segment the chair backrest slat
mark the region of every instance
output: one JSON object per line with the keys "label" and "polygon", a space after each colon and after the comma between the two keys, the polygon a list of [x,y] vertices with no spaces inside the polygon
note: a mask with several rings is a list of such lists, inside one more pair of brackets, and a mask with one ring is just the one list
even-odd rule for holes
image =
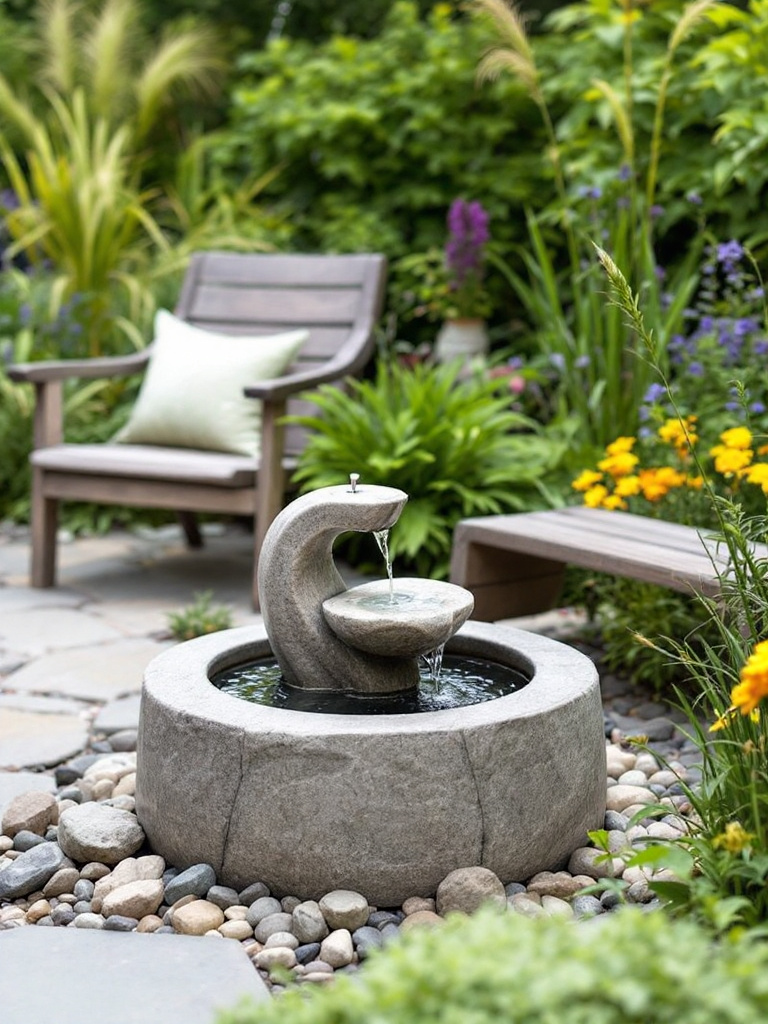
{"label": "chair backrest slat", "polygon": [[249,285],[256,281],[263,286],[288,287],[302,287],[310,283],[314,286],[360,286],[368,279],[372,259],[368,254],[350,255],[280,254],[249,254],[222,252],[201,253],[200,281],[207,284],[221,283],[227,286]]}
{"label": "chair backrest slat", "polygon": [[[334,356],[349,343],[354,329],[360,348],[358,370],[373,351],[372,330],[383,304],[385,259],[377,254],[334,255],[294,254],[250,254],[219,252],[194,254],[184,280],[176,310],[177,315],[203,329],[236,335],[267,335],[304,327],[309,329],[309,337],[290,372],[316,367]],[[285,453],[294,455],[302,450],[306,433],[301,427],[287,426],[285,440]],[[312,407],[293,398],[288,404],[289,413],[307,412]],[[355,351],[345,354],[355,359]]]}
{"label": "chair backrest slat", "polygon": [[360,305],[360,288],[299,288],[227,287],[205,284],[198,288],[186,316],[189,321],[202,326],[212,321],[225,321],[233,325],[258,323],[267,321],[290,327],[297,325],[334,324],[351,325],[355,319]]}

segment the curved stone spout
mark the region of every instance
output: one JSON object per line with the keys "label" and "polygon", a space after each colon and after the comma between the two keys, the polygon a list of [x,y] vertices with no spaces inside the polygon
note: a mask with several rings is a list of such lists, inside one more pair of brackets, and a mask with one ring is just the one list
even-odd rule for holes
{"label": "curved stone spout", "polygon": [[319,489],[293,500],[273,521],[264,540],[258,569],[260,603],[269,640],[286,682],[293,686],[318,689],[338,689],[374,694],[395,692],[418,684],[418,664],[412,658],[379,656],[352,649],[335,635],[327,625],[322,609],[323,602],[347,589],[333,562],[332,547],[337,535],[349,531],[369,532],[388,529],[395,523],[408,497],[396,488],[359,484],[354,490],[345,485]]}

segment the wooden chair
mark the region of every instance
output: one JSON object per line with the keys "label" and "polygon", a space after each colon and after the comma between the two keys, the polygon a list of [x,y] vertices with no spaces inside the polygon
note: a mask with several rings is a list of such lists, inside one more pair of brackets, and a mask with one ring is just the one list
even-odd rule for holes
{"label": "wooden chair", "polygon": [[302,430],[280,425],[281,416],[300,407],[290,400],[296,393],[361,372],[376,346],[372,330],[382,308],[387,263],[382,255],[258,255],[211,252],[194,254],[182,287],[175,314],[195,326],[229,334],[265,335],[306,326],[310,333],[293,368],[279,379],[252,381],[243,393],[264,403],[260,458],[151,445],[63,443],[62,384],[67,378],[94,378],[133,374],[147,365],[151,348],[128,356],[31,363],[9,367],[10,379],[34,384],[37,399],[34,422],[31,582],[34,587],[55,586],[58,501],[73,500],[177,510],[191,547],[201,543],[193,512],[255,516],[253,593],[254,607],[258,606],[256,575],[259,553],[266,530],[282,506],[289,473],[303,444]]}

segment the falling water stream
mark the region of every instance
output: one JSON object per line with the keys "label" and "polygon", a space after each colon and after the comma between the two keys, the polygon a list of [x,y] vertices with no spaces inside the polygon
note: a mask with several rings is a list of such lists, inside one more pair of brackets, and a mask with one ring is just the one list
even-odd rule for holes
{"label": "falling water stream", "polygon": [[[389,604],[396,604],[396,599],[394,589],[393,567],[388,545],[389,528],[377,531],[373,531],[373,535],[380,551],[385,561],[387,575],[389,583]],[[420,657],[427,670],[429,678],[435,690],[439,691],[440,687],[444,648],[444,644]]]}
{"label": "falling water stream", "polygon": [[385,561],[387,575],[389,582],[389,591],[390,603],[394,603],[393,574],[393,569],[388,546],[389,529],[385,529],[372,532],[381,553]]}

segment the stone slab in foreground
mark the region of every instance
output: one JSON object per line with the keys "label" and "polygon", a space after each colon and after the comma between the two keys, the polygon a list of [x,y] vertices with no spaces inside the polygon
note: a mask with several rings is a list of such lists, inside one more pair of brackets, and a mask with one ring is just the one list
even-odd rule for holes
{"label": "stone slab in foreground", "polygon": [[[270,996],[239,943],[211,938],[110,932],[81,929],[21,927],[0,933],[0,1001],[3,1024],[23,1024],[55,1020],[56,1024],[141,1024],[160,1019],[165,1024],[212,1024],[217,1010],[232,1006],[245,995],[262,1000]],[[88,977],[87,993],[82,986],[82,979]]]}

